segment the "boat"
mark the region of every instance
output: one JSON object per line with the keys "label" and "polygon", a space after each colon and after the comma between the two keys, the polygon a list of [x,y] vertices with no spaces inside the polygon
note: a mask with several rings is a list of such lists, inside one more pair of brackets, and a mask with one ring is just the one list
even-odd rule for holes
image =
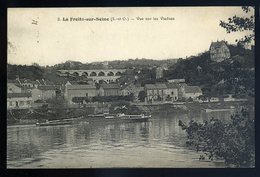
{"label": "boat", "polygon": [[51,121],[47,120],[44,122],[38,122],[37,121],[36,126],[48,126],[63,125],[69,125],[73,123],[80,121],[78,120],[83,120],[81,119],[85,117],[82,116],[81,117],[73,118],[65,119],[57,120],[53,120]]}
{"label": "boat", "polygon": [[63,125],[68,125],[72,123],[70,122],[65,122],[67,121],[63,122],[51,122],[47,121],[47,122],[40,123],[38,122],[37,121],[36,126],[48,126]]}
{"label": "boat", "polygon": [[224,108],[220,109],[205,109],[206,114],[207,113],[214,112],[222,112],[229,111],[233,111],[236,109],[232,108]]}
{"label": "boat", "polygon": [[86,117],[90,118],[104,118],[104,117],[109,115],[109,113],[102,113],[98,114],[91,114]]}
{"label": "boat", "polygon": [[147,121],[150,117],[151,119],[151,115],[138,114],[136,115],[127,115],[122,113],[118,114],[111,114],[105,113],[103,114],[92,114],[87,116],[87,119],[90,121]]}
{"label": "boat", "polygon": [[122,120],[145,120],[151,118],[151,115],[146,115],[142,114],[138,115],[131,115],[119,114],[114,118],[118,118]]}

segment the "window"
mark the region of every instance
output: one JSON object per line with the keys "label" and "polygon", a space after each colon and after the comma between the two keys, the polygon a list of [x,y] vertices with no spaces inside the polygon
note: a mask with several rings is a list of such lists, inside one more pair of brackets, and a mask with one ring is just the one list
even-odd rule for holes
{"label": "window", "polygon": [[24,105],[24,101],[20,101],[19,103],[21,104],[18,105],[23,106]]}
{"label": "window", "polygon": [[88,97],[88,93],[86,93],[86,97]]}

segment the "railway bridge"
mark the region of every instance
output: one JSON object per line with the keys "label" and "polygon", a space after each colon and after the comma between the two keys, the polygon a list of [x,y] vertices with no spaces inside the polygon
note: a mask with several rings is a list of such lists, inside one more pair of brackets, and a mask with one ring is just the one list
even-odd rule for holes
{"label": "railway bridge", "polygon": [[113,82],[114,82],[121,77],[122,73],[125,72],[125,69],[94,69],[92,70],[58,70],[58,75],[63,76],[69,76],[71,75],[76,77],[83,76],[87,77],[88,78],[93,79],[94,82],[98,82],[102,80],[108,83]]}

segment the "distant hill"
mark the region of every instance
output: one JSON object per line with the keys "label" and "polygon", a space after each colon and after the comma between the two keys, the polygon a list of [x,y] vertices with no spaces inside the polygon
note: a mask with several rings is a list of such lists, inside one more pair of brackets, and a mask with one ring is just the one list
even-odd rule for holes
{"label": "distant hill", "polygon": [[30,65],[31,66],[23,65],[14,65],[8,64],[7,67],[7,78],[10,79],[16,79],[18,77],[22,79],[23,78],[25,78],[33,80],[42,79],[44,75],[44,68],[38,66]]}
{"label": "distant hill", "polygon": [[151,67],[165,65],[169,66],[176,63],[179,59],[156,60],[151,59],[130,59],[126,60],[118,60],[102,62],[84,63],[73,61],[70,60],[63,63],[57,64],[52,67],[53,68],[58,70],[59,69],[103,69],[108,68],[123,69],[140,68],[147,67]]}

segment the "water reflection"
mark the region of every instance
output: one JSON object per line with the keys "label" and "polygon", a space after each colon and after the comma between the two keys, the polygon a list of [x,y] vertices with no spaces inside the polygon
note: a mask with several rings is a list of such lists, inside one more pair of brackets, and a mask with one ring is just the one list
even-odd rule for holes
{"label": "water reflection", "polygon": [[190,112],[186,114],[177,113],[170,115],[156,115],[148,122],[122,123],[115,122],[105,123],[98,123],[88,124],[83,122],[79,124],[47,127],[8,127],[7,160],[8,168],[37,168],[41,167],[48,168],[61,168],[66,167],[79,168],[102,167],[216,167],[220,165],[212,162],[202,162],[198,161],[199,154],[197,152],[187,149],[186,144],[186,134],[178,125],[178,119],[188,123],[192,119],[196,119],[196,121],[204,121],[209,119],[213,116],[223,118],[227,118],[232,113],[226,112],[222,112],[218,114],[214,111],[214,115],[203,112]]}

